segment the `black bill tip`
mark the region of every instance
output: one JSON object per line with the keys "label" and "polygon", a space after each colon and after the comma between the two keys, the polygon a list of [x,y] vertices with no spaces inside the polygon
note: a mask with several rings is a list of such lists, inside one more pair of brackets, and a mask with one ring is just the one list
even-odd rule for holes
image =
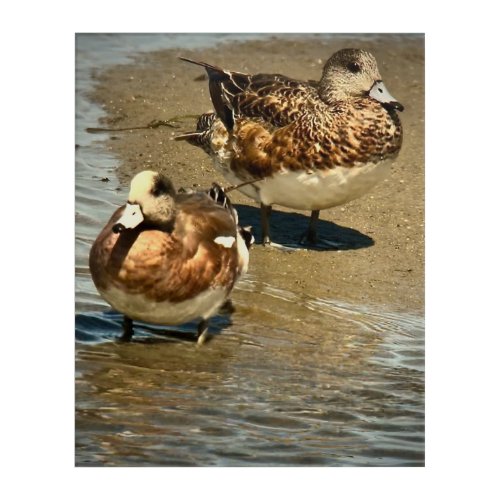
{"label": "black bill tip", "polygon": [[388,110],[396,110],[401,112],[405,109],[403,105],[400,103],[396,101],[391,101],[393,102],[382,103],[382,106],[386,108]]}
{"label": "black bill tip", "polygon": [[124,224],[118,223],[114,225],[113,224],[112,231],[117,234],[122,232],[125,228]]}

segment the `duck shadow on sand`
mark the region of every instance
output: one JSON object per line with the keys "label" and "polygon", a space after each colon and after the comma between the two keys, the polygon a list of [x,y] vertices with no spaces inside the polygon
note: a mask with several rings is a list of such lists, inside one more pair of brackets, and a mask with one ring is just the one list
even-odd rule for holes
{"label": "duck shadow on sand", "polygon": [[[104,342],[122,342],[120,338],[123,332],[123,315],[113,310],[93,311],[75,314],[75,340],[81,343],[98,344]],[[154,325],[134,320],[134,334],[130,342],[146,344],[154,344],[170,342],[197,342],[197,332],[198,322],[194,321],[180,325],[170,326]],[[209,335],[206,342],[210,341],[232,325],[232,315],[234,308],[230,302],[222,306],[218,314],[209,320]]]}
{"label": "duck shadow on sand", "polygon": [[[299,240],[309,226],[310,213],[282,212],[273,208],[270,220],[271,236],[272,242],[285,246],[303,247],[312,250],[322,251],[331,250],[355,250],[372,246],[376,243],[372,238],[355,229],[338,225],[332,222],[320,219],[316,223],[318,238],[335,242],[335,247],[320,245],[299,245]],[[252,226],[256,243],[262,243],[261,224],[261,208],[244,205],[232,204],[238,213],[240,226]]]}

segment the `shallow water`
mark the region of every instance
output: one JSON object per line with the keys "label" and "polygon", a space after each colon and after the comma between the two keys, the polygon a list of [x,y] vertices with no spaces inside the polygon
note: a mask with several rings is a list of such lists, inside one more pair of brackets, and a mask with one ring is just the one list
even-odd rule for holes
{"label": "shallow water", "polygon": [[265,268],[254,266],[233,292],[234,313],[217,316],[211,323],[212,341],[199,348],[191,341],[196,331],[195,323],[172,329],[138,325],[132,344],[117,342],[121,327],[121,316],[110,309],[97,293],[89,276],[87,260],[91,243],[116,206],[122,204],[125,196],[114,174],[119,162],[102,148],[103,136],[91,136],[84,129],[97,126],[102,111],[85,97],[92,85],[92,72],[108,64],[123,63],[133,51],[183,46],[196,47],[218,42],[219,36],[147,35],[86,35],[77,37],[76,100],[76,417],[76,465],[225,465],[230,466],[253,465],[424,465],[424,328],[422,315],[369,305],[341,302],[328,297],[317,297],[296,291],[292,280],[280,288],[270,282]]}

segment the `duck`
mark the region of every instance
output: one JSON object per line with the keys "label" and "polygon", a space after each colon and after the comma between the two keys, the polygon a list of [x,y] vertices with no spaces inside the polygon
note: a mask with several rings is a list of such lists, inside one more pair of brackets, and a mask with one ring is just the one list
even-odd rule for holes
{"label": "duck", "polygon": [[197,341],[200,345],[208,339],[208,322],[226,302],[237,280],[248,271],[249,249],[253,241],[250,228],[241,228],[238,224],[238,216],[224,190],[216,183],[207,191],[176,191],[170,179],[161,173],[145,169],[132,179],[126,204],[115,211],[92,245],[89,255],[90,274],[98,292],[111,307],[124,315],[122,340],[128,341],[133,337],[133,320],[162,325],[176,325],[198,320]]}
{"label": "duck", "polygon": [[402,126],[398,113],[405,109],[389,92],[382,79],[375,58],[370,52],[355,48],[345,48],[336,52],[326,61],[320,80],[301,81],[279,74],[248,74],[224,69],[214,65],[184,57],[179,59],[204,67],[208,75],[210,95],[214,111],[199,116],[195,131],[181,134],[174,138],[201,148],[211,157],[215,166],[230,183],[241,185],[240,191],[260,204],[263,245],[271,244],[269,218],[274,204],[298,210],[311,211],[308,228],[298,242],[304,245],[320,245],[316,229],[320,211],[347,203],[362,196],[386,177],[402,146]]}

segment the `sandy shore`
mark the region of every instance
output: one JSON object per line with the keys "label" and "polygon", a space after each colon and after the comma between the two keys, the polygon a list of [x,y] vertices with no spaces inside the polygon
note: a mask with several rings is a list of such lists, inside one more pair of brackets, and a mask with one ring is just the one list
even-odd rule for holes
{"label": "sandy shore", "polygon": [[[227,185],[204,152],[185,143],[171,140],[177,133],[194,129],[197,115],[211,109],[207,82],[201,69],[180,61],[180,54],[244,72],[276,72],[302,79],[318,79],[324,63],[335,50],[353,46],[368,49],[376,56],[382,76],[389,90],[406,108],[401,115],[404,131],[403,148],[387,179],[362,198],[343,206],[321,212],[320,235],[346,240],[348,249],[340,251],[301,250],[290,254],[256,245],[251,254],[251,274],[257,279],[262,278],[282,289],[293,289],[316,297],[331,297],[357,303],[378,304],[404,311],[423,312],[424,300],[424,37],[387,35],[356,41],[338,38],[284,39],[227,44],[204,50],[170,50],[138,55],[133,64],[115,66],[96,76],[98,82],[93,97],[108,112],[101,126],[116,129],[135,128],[114,132],[104,146],[115,154],[120,163],[116,173],[125,190],[132,175],[145,168],[163,171],[172,179],[177,187],[208,186],[214,181]],[[286,243],[290,238],[297,240],[307,225],[308,215],[276,206],[272,220],[272,233],[277,242]],[[258,206],[240,193],[233,193],[232,200],[238,204],[242,223],[256,225],[256,239],[261,239]],[[164,127],[136,129],[155,120],[169,121],[178,128]]]}

